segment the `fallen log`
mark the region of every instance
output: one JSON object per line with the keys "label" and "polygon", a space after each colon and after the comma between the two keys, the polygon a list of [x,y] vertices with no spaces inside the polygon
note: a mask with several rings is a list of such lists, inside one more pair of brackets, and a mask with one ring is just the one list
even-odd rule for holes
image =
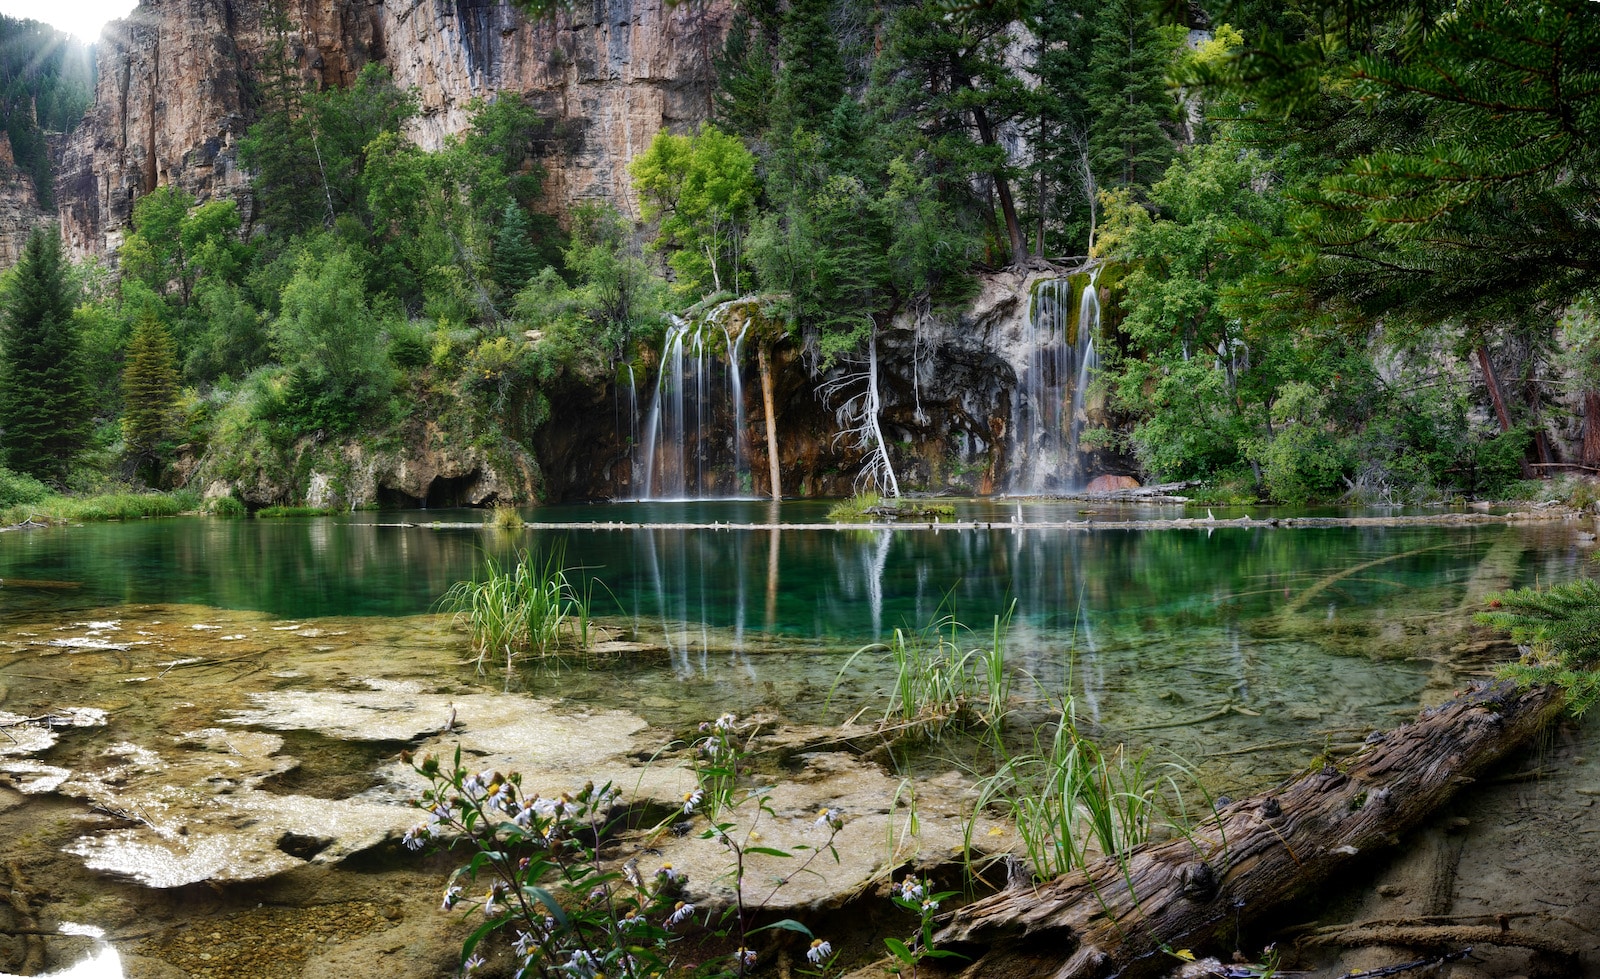
{"label": "fallen log", "polygon": [[1241,923],[1307,890],[1370,851],[1394,844],[1396,835],[1419,823],[1478,773],[1544,727],[1561,710],[1562,694],[1550,687],[1519,691],[1508,682],[1482,686],[1391,732],[1372,735],[1352,759],[1305,773],[1262,795],[1229,804],[1187,835],[1139,847],[1120,858],[1107,858],[1046,883],[1009,889],[967,905],[946,916],[934,943],[970,955],[962,979],[1065,979],[1151,976],[1176,965],[1175,950],[1218,948],[1231,953]]}

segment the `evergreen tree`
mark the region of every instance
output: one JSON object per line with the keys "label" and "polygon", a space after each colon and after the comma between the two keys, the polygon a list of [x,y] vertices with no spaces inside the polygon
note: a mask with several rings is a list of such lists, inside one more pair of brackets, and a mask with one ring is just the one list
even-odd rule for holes
{"label": "evergreen tree", "polygon": [[772,110],[773,126],[785,134],[801,127],[815,132],[824,124],[846,91],[846,76],[837,38],[828,19],[833,7],[832,0],[793,0],[783,22],[779,51],[782,67],[777,78],[775,103]]}
{"label": "evergreen tree", "polygon": [[153,469],[170,430],[171,413],[178,394],[176,353],[171,337],[161,321],[152,315],[140,320],[130,341],[124,371],[124,412],[122,422],[124,437],[133,455]]}
{"label": "evergreen tree", "polygon": [[494,243],[491,264],[491,275],[502,296],[509,297],[522,289],[540,266],[540,254],[532,242],[533,229],[525,211],[515,203],[506,206]]}
{"label": "evergreen tree", "polygon": [[53,227],[34,230],[18,263],[5,304],[6,326],[0,369],[0,447],[5,467],[61,486],[73,457],[86,446],[90,435],[89,412],[90,396],[82,370],[78,339],[64,276],[64,261],[58,234]]}
{"label": "evergreen tree", "polygon": [[[941,193],[951,200],[964,193],[971,198],[973,184],[982,185],[996,243],[1009,250],[1009,262],[1020,263],[1027,258],[1027,248],[1011,188],[1014,169],[1002,136],[1017,120],[1032,113],[1032,98],[1022,80],[1005,64],[1019,5],[1002,0],[950,10],[941,0],[925,0],[899,9],[885,31],[883,51],[874,68],[873,88],[869,95],[877,111],[875,121],[890,147],[885,159],[906,151],[924,151],[933,157]],[[999,222],[993,219],[998,204]]]}
{"label": "evergreen tree", "polygon": [[742,8],[735,11],[732,24],[716,63],[718,87],[713,96],[713,119],[725,131],[748,138],[757,138],[764,134],[770,122],[772,102],[776,94],[777,76],[773,69],[773,53],[762,32],[755,29],[747,12]]}
{"label": "evergreen tree", "polygon": [[1097,12],[1085,99],[1090,118],[1089,147],[1093,169],[1101,187],[1148,187],[1160,179],[1174,155],[1174,140],[1168,129],[1175,125],[1177,104],[1165,81],[1185,31],[1182,27],[1157,25],[1150,0],[1108,0]]}

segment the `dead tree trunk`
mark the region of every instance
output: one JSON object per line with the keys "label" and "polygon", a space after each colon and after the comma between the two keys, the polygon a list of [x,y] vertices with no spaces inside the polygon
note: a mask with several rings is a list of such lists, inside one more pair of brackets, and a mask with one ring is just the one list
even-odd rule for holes
{"label": "dead tree trunk", "polygon": [[764,411],[771,496],[775,502],[781,499],[779,452],[775,411],[774,384],[771,368],[769,348],[766,343],[758,344],[758,367],[761,385]]}
{"label": "dead tree trunk", "polygon": [[1177,964],[1167,951],[1229,943],[1243,921],[1295,895],[1422,820],[1479,771],[1540,730],[1559,710],[1563,697],[1552,687],[1519,692],[1510,683],[1483,687],[1425,714],[1416,722],[1374,737],[1348,764],[1308,773],[1263,795],[1228,805],[1186,837],[1140,847],[1119,859],[1108,858],[1040,886],[1009,889],[956,910],[935,937],[940,946],[987,946],[963,973],[964,979],[1014,979],[1151,976]]}
{"label": "dead tree trunk", "polygon": [[1584,466],[1600,467],[1600,390],[1591,389],[1584,393],[1584,420],[1581,462]]}

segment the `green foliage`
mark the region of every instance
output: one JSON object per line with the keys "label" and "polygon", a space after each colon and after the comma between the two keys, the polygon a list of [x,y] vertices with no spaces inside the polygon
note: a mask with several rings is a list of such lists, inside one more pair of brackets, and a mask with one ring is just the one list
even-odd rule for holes
{"label": "green foliage", "polygon": [[324,257],[309,249],[302,252],[295,275],[281,291],[281,311],[268,330],[275,350],[290,372],[285,402],[288,423],[298,432],[324,431],[351,432],[369,411],[385,401],[392,386],[392,377],[382,341],[382,319],[369,303],[363,284],[363,270],[354,253],[337,247]]}
{"label": "green foliage", "polygon": [[351,86],[307,94],[286,86],[280,104],[268,110],[239,143],[240,161],[253,172],[252,188],[260,221],[274,234],[284,239],[334,227],[339,217],[349,215],[366,227],[374,226],[374,218],[367,208],[368,189],[365,180],[369,144],[382,135],[397,136],[418,110],[414,95],[398,90],[383,67],[376,62],[366,65]]}
{"label": "green foliage", "polygon": [[48,488],[38,480],[24,473],[19,473],[0,467],[0,508],[9,508],[14,506],[38,503],[46,497],[49,492]]}
{"label": "green foliage", "polygon": [[737,293],[743,291],[743,240],[759,189],[754,158],[739,138],[704,124],[693,136],[676,136],[662,130],[645,153],[628,166],[643,206],[646,221],[658,221],[657,247],[669,252],[669,264],[677,274],[676,290],[682,295],[693,299],[728,288]]}
{"label": "green foliage", "polygon": [[1581,579],[1542,590],[1524,588],[1490,597],[1490,611],[1479,614],[1478,621],[1507,631],[1525,650],[1521,662],[1505,667],[1505,673],[1525,684],[1555,684],[1566,690],[1569,710],[1578,717],[1600,700],[1600,581]]}
{"label": "green foliage", "polygon": [[663,283],[651,273],[628,224],[614,208],[606,205],[581,205],[572,214],[571,242],[566,252],[566,264],[577,283],[571,286],[552,268],[543,269],[515,299],[517,320],[542,329],[566,327],[576,338],[576,345],[602,353],[609,363],[630,358],[633,342],[642,334],[659,329],[664,293]]}
{"label": "green foliage", "polygon": [[215,516],[227,518],[241,518],[248,515],[248,511],[244,503],[236,497],[230,496],[215,497],[207,503],[206,511]]}
{"label": "green foliage", "polygon": [[3,347],[0,351],[0,461],[9,469],[61,486],[73,457],[87,447],[91,434],[89,411],[92,402],[83,368],[59,238],[53,226],[33,231],[5,290]]}
{"label": "green foliage", "polygon": [[152,460],[158,456],[172,428],[173,410],[178,397],[176,356],[171,337],[159,320],[149,317],[140,321],[130,342],[123,384],[125,404],[122,422],[124,438],[133,454]]}

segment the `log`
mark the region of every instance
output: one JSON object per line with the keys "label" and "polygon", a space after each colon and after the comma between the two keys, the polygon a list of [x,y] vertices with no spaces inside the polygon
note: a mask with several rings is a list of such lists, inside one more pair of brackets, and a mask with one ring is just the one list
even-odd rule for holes
{"label": "log", "polygon": [[966,905],[943,919],[934,941],[971,957],[962,979],[1117,977],[1124,979],[1157,974],[1178,964],[1171,951],[1218,946],[1230,953],[1241,923],[1299,894],[1373,851],[1394,844],[1396,835],[1418,824],[1479,772],[1542,729],[1559,711],[1564,700],[1558,689],[1537,686],[1524,692],[1505,682],[1481,686],[1391,732],[1373,734],[1352,758],[1299,776],[1260,796],[1229,804],[1185,836],[1139,847],[1120,858],[1107,858],[1041,885],[1009,889]]}

